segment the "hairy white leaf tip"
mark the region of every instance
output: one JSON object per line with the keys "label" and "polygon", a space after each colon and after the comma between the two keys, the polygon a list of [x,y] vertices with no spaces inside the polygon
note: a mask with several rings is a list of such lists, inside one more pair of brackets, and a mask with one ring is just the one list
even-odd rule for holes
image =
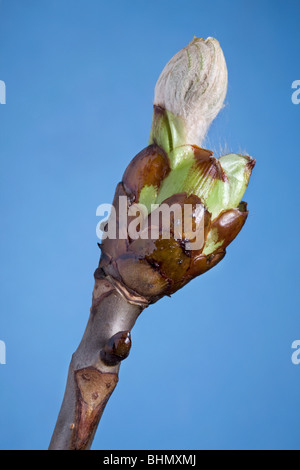
{"label": "hairy white leaf tip", "polygon": [[219,43],[215,38],[195,38],[189,45],[177,53],[167,64],[163,70],[156,84],[155,91],[154,105],[158,105],[183,119],[185,125],[186,143],[200,145],[204,138],[211,123],[223,106],[227,90],[227,69],[225,59]]}

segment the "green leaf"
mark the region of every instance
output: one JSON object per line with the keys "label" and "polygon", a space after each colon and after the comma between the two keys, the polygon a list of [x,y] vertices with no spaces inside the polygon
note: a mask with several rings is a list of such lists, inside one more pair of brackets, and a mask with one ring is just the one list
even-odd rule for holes
{"label": "green leaf", "polygon": [[211,254],[217,250],[222,245],[225,239],[221,240],[219,239],[219,235],[217,229],[211,229],[209,233],[207,239],[205,243],[205,246],[203,250],[203,254],[207,256]]}
{"label": "green leaf", "polygon": [[153,118],[151,130],[149,140],[149,145],[154,143],[158,145],[165,150],[168,155],[175,147],[185,144],[185,128],[183,119],[162,108],[158,106],[154,106]]}
{"label": "green leaf", "polygon": [[155,204],[157,196],[157,188],[152,185],[150,186],[144,186],[141,191],[139,199],[139,203],[145,205],[149,214],[151,211],[151,204]]}
{"label": "green leaf", "polygon": [[171,167],[171,171],[162,183],[159,191],[156,203],[160,204],[166,199],[175,194],[179,193],[186,192],[185,184],[188,179],[188,176],[193,165],[195,161],[194,158],[194,152],[192,146],[183,146],[175,149],[169,154],[170,163]]}
{"label": "green leaf", "polygon": [[248,185],[252,170],[255,164],[255,160],[251,159],[250,157],[236,154],[229,154],[219,158],[219,161],[225,174],[225,179],[217,181],[206,202],[206,207],[212,215],[212,219],[214,219],[224,210],[237,207],[242,199],[245,191]]}

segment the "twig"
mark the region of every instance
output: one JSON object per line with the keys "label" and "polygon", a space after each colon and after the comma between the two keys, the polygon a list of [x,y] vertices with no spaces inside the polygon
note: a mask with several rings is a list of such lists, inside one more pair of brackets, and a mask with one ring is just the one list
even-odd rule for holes
{"label": "twig", "polygon": [[107,402],[117,384],[120,362],[128,356],[131,345],[130,332],[135,323],[137,318],[145,306],[143,299],[131,298],[126,299],[117,289],[98,269],[95,274],[95,282],[92,305],[89,320],[85,332],[78,348],[73,355],[70,363],[65,395],[51,441],[49,450],[84,450],[90,448],[100,419]]}

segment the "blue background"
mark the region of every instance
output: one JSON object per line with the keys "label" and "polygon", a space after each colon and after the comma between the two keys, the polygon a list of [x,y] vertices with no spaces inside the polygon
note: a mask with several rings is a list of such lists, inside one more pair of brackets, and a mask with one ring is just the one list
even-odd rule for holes
{"label": "blue background", "polygon": [[0,449],[44,449],[48,446],[62,399],[69,361],[80,340],[88,318],[93,286],[93,273],[98,264],[99,252],[95,230],[97,222],[96,206],[112,200],[115,187],[130,159],[147,144],[151,122],[154,85],[165,63],[195,36],[215,36],[222,44],[229,71],[229,86],[225,108],[212,125],[206,145],[219,155],[223,151],[246,151],[258,161],[245,196],[250,212],[247,224],[219,266],[192,282],[171,298],[164,299],[143,312],[134,329],[132,353],[121,367],[119,384],[108,404],[94,442],[94,449],[299,449],[300,392],[300,366],[291,364],[292,342],[300,338],[299,301],[299,139],[300,105],[293,105],[291,83],[300,78],[299,60],[300,54],[300,1],[172,1],[2,0],[0,4],[0,77],[7,85],[7,104],[0,106],[1,269],[0,336],[7,346],[7,365],[0,365]]}

